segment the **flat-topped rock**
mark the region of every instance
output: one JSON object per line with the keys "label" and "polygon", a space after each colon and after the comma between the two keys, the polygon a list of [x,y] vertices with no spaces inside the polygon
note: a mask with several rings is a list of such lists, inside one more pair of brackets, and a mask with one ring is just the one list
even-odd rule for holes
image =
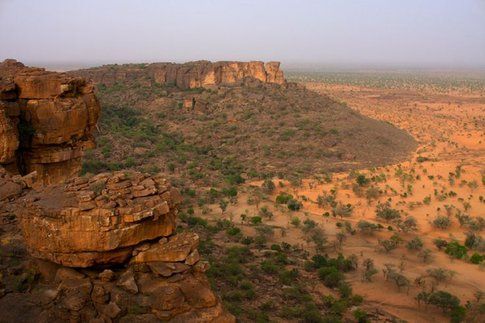
{"label": "flat-topped rock", "polygon": [[[129,171],[125,172],[104,173],[88,178],[74,178],[63,184],[49,186],[40,191],[32,191],[22,199],[19,213],[22,231],[27,245],[32,255],[70,267],[85,267],[101,264],[125,263],[131,256],[134,247],[143,242],[172,235],[175,228],[176,206],[181,200],[180,194],[168,184],[166,180],[158,176],[150,176],[137,172]],[[168,254],[179,249],[162,251]],[[144,192],[141,196],[135,192]]]}
{"label": "flat-topped rock", "polygon": [[114,65],[110,65],[70,72],[70,74],[91,79],[96,83],[108,85],[112,85],[118,82],[142,82],[150,86],[152,82],[161,85],[174,85],[181,89],[186,89],[242,83],[247,78],[258,80],[264,83],[285,84],[286,82],[279,62],[270,62],[266,63],[259,61],[244,62],[228,61],[213,62],[205,61],[196,61],[182,64],[168,63],[136,64]]}

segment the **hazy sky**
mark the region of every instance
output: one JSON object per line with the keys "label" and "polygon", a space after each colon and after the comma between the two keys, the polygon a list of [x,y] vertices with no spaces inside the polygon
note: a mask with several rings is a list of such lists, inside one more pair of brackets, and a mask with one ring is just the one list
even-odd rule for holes
{"label": "hazy sky", "polygon": [[279,60],[285,63],[318,63],[324,65],[394,65],[448,67],[485,66],[485,0],[243,0],[81,0],[0,0],[0,59],[15,58],[28,63],[78,63],[95,64],[113,62],[185,61],[201,59],[218,60]]}

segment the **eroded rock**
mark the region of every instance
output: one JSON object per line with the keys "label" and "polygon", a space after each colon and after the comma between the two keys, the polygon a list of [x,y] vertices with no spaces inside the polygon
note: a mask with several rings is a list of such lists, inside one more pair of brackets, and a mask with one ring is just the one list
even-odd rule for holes
{"label": "eroded rock", "polygon": [[0,164],[13,173],[27,174],[34,171],[38,173],[39,185],[57,183],[77,175],[81,168],[81,158],[83,154],[83,149],[94,147],[94,139],[92,135],[99,115],[99,104],[93,92],[93,86],[81,78],[70,76],[64,73],[47,72],[43,69],[27,67],[20,63],[13,60],[6,60],[0,64]]}
{"label": "eroded rock", "polygon": [[[199,61],[181,64],[167,63],[160,63],[116,66],[112,65],[70,72],[73,75],[80,76],[91,79],[95,82],[100,84],[111,85],[117,82],[130,82],[135,80],[139,82],[145,81],[146,85],[150,86],[152,82],[163,85],[175,85],[181,89],[185,89],[226,85],[241,83],[246,79],[254,79],[266,83],[286,84],[286,81],[279,62],[271,62],[265,63],[258,61],[245,62],[223,61],[219,62]],[[186,108],[193,108],[193,102],[189,100],[186,104]]]}
{"label": "eroded rock", "polygon": [[[108,264],[125,263],[130,258],[135,247],[143,242],[172,235],[175,228],[176,206],[181,200],[180,194],[175,190],[162,178],[158,176],[151,177],[137,172],[116,172],[112,174],[104,173],[89,178],[76,178],[59,185],[50,186],[40,191],[33,191],[26,195],[18,212],[21,219],[21,227],[27,245],[32,255],[71,267],[88,267],[97,264]],[[181,252],[177,249],[165,249],[161,251],[166,253],[169,259],[174,258],[174,253]],[[150,195],[135,197],[133,192],[139,190],[150,190]],[[189,246],[188,253],[194,247]],[[175,243],[179,238],[173,238]]]}

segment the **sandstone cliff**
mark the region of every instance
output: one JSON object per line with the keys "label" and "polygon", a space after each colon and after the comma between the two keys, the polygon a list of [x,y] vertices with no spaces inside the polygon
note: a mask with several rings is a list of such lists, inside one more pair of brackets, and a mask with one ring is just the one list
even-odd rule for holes
{"label": "sandstone cliff", "polygon": [[39,182],[45,184],[56,183],[75,175],[80,171],[83,149],[94,146],[94,139],[92,135],[99,115],[99,104],[93,92],[93,86],[81,78],[71,76],[61,73],[49,72],[39,68],[31,68],[13,60],[6,60],[0,64],[0,164],[13,173],[27,174],[37,170]]}
{"label": "sandstone cliff", "polygon": [[126,82],[135,81],[150,85],[153,83],[163,85],[174,85],[182,89],[186,89],[224,85],[236,84],[241,82],[248,78],[255,79],[265,83],[285,84],[286,82],[279,62],[272,62],[264,63],[259,61],[247,62],[221,62],[198,61],[181,64],[169,63],[110,65],[70,72],[73,75],[85,77],[90,79],[99,84],[112,85],[117,82]]}

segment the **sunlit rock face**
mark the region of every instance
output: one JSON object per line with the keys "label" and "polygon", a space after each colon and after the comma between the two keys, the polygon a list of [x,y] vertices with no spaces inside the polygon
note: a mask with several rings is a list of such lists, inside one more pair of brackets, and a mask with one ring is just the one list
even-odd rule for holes
{"label": "sunlit rock face", "polygon": [[219,62],[197,61],[182,64],[168,63],[112,65],[110,65],[71,72],[71,74],[88,78],[99,84],[112,85],[118,82],[143,81],[149,85],[152,83],[163,85],[171,85],[176,86],[181,89],[186,89],[224,85],[238,84],[247,79],[255,79],[264,83],[287,84],[279,62],[272,62],[264,63],[259,61],[245,62]]}
{"label": "sunlit rock face", "polygon": [[27,174],[36,170],[38,175],[38,183],[44,185],[61,182],[67,178],[77,175],[81,167],[81,159],[84,149],[93,147],[95,143],[92,135],[98,119],[100,107],[93,90],[93,86],[82,78],[70,76],[63,73],[48,72],[43,69],[27,67],[14,60],[6,60],[0,64],[0,165],[13,173]]}

